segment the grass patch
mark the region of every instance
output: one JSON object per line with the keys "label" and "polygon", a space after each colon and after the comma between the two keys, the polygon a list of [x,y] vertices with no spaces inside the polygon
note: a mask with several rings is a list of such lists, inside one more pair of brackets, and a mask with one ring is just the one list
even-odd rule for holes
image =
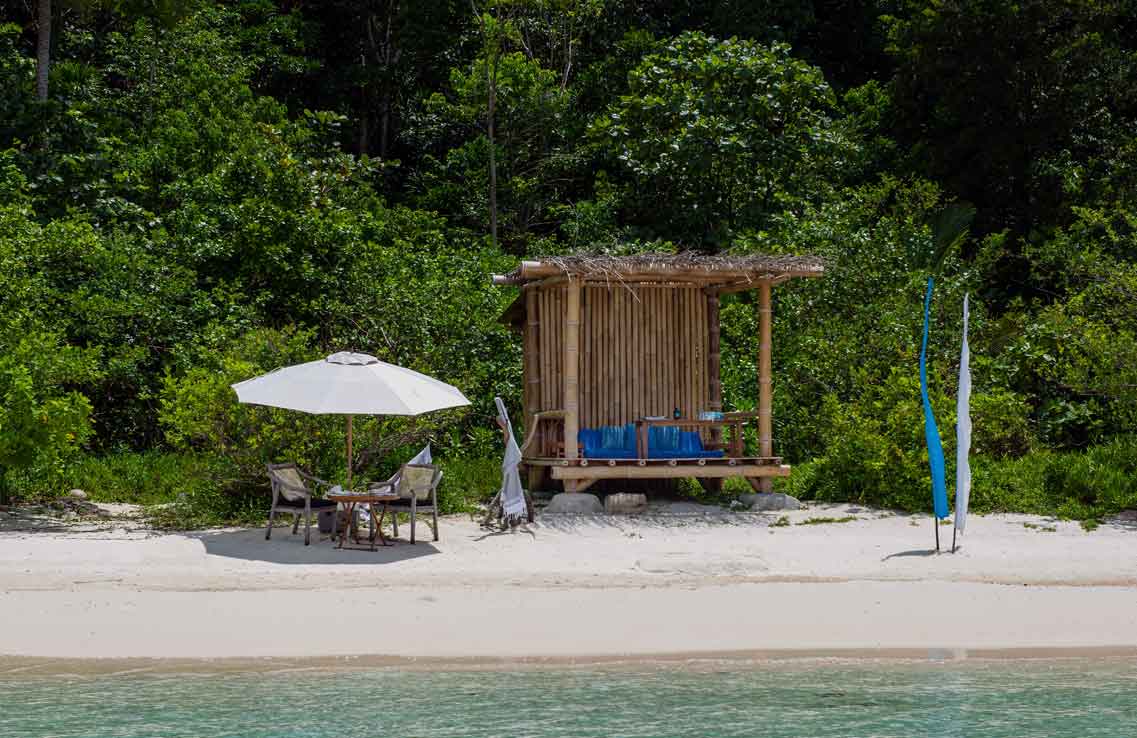
{"label": "grass patch", "polygon": [[1056,532],[1056,527],[1052,526],[1043,526],[1027,522],[1023,523],[1024,528],[1041,532]]}
{"label": "grass patch", "polygon": [[1091,532],[1100,527],[1100,520],[1093,518],[1090,518],[1080,521],[1082,529],[1087,532]]}
{"label": "grass patch", "polygon": [[500,459],[486,458],[459,457],[454,459],[436,460],[444,473],[438,491],[440,513],[474,513],[479,503],[488,503],[500,489],[502,479]]}
{"label": "grass patch", "polygon": [[846,523],[858,520],[857,516],[845,516],[840,518],[828,517],[811,517],[797,523],[797,525],[811,525],[834,524]]}
{"label": "grass patch", "polygon": [[64,475],[68,488],[82,488],[92,501],[152,505],[174,502],[182,495],[192,495],[225,486],[230,476],[227,472],[227,465],[216,457],[149,451],[140,453],[128,452],[83,458],[69,467]]}
{"label": "grass patch", "polygon": [[787,527],[791,525],[789,518],[786,516],[780,516],[778,520],[772,523],[770,527]]}

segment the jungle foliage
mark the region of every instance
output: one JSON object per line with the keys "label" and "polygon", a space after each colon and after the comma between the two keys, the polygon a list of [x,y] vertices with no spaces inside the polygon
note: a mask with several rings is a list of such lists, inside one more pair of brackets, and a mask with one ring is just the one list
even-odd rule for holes
{"label": "jungle foliage", "polygon": [[[694,250],[820,254],[828,263],[827,277],[775,290],[775,433],[780,453],[801,470],[788,484],[796,495],[926,509],[930,507],[916,375],[923,291],[938,218],[950,207],[975,208],[970,231],[939,265],[929,361],[934,404],[950,451],[963,294],[971,294],[977,506],[1093,517],[1137,504],[1133,483],[1137,382],[1137,10],[1133,0],[784,0],[748,3],[599,0],[481,0],[475,3],[338,0],[318,4],[252,0],[54,3],[50,38],[40,39],[35,3],[18,0],[0,8],[0,491],[30,498],[80,486],[99,497],[175,505],[172,523],[199,523],[259,515],[263,462],[288,456],[328,478],[342,475],[342,421],[238,406],[228,384],[274,367],[348,347],[432,374],[462,387],[475,406],[413,420],[371,419],[356,424],[357,474],[381,474],[429,439],[449,465],[445,505],[456,510],[495,487],[493,397],[500,393],[516,408],[520,390],[519,342],[496,319],[514,296],[488,282],[522,256],[577,251]],[[750,409],[755,399],[755,309],[745,294],[724,301],[724,385],[728,407]],[[37,40],[47,40],[50,68],[37,61]]]}

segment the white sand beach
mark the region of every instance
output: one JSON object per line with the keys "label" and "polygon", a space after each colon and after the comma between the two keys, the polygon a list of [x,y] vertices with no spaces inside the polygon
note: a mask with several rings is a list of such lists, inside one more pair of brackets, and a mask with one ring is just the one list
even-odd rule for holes
{"label": "white sand beach", "polygon": [[[1077,524],[1010,514],[972,518],[959,553],[934,555],[932,520],[842,505],[816,506],[785,514],[790,525],[771,527],[783,514],[701,512],[620,517],[548,516],[513,533],[487,533],[463,515],[443,519],[440,542],[400,543],[378,551],[336,550],[325,538],[308,546],[282,526],[267,543],[262,528],[166,534],[114,523],[34,531],[8,521],[0,534],[0,656],[47,658],[244,658],[357,657],[427,659],[588,659],[666,655],[796,651],[1132,649],[1137,646],[1137,523],[1118,521],[1087,533]],[[852,522],[803,525],[808,518],[851,516]],[[951,528],[944,526],[941,541],[950,547]]]}

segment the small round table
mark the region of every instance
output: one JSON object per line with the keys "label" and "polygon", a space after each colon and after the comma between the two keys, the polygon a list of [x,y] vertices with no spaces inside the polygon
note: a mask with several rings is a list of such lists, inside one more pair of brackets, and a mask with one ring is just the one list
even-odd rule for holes
{"label": "small round table", "polygon": [[[370,510],[372,523],[375,527],[381,546],[392,546],[384,536],[382,530],[383,519],[388,509],[388,503],[399,500],[399,495],[392,493],[380,493],[370,492],[363,494],[356,494],[346,493],[325,495],[325,498],[344,505],[347,512],[348,522],[340,532],[338,548],[342,549],[349,533],[355,526],[355,518],[354,514],[356,506],[360,504],[367,504]],[[375,540],[376,536],[373,534],[369,536],[372,551],[375,551]],[[376,505],[380,506],[379,515],[376,520]],[[359,543],[358,534],[353,536],[356,543]]]}

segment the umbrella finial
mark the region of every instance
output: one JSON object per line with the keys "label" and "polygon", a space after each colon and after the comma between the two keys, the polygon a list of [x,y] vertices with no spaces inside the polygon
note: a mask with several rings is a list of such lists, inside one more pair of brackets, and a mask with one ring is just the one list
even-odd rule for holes
{"label": "umbrella finial", "polygon": [[350,351],[341,351],[328,356],[325,361],[332,364],[351,365],[361,366],[379,363],[377,358],[372,355]]}

